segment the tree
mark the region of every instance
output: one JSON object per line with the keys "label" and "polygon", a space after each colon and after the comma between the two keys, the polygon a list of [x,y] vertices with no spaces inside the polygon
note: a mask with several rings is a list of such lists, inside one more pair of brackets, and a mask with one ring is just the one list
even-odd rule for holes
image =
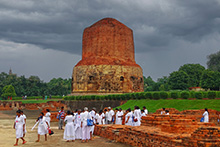
{"label": "tree", "polygon": [[179,69],[179,71],[184,71],[189,77],[189,84],[188,82],[189,87],[199,87],[200,85],[201,78],[202,74],[205,69],[206,68],[199,64],[186,64],[182,66]]}
{"label": "tree", "polygon": [[212,71],[208,69],[209,70],[205,70],[202,75],[201,80],[201,87],[206,89],[215,90],[219,90],[220,88],[220,72],[216,71]]}
{"label": "tree", "polygon": [[12,85],[8,85],[4,87],[2,91],[2,95],[1,96],[5,98],[9,97],[16,96],[15,90],[13,86]]}
{"label": "tree", "polygon": [[180,71],[176,71],[171,73],[168,80],[168,83],[171,89],[175,90],[179,89],[180,90],[185,90],[189,87],[188,83],[189,81],[189,77],[187,73],[181,70]]}
{"label": "tree", "polygon": [[151,77],[149,76],[146,78],[144,75],[144,91],[153,91],[154,89],[153,88],[155,84],[155,83]]}
{"label": "tree", "polygon": [[211,54],[207,56],[208,60],[207,63],[208,69],[215,71],[216,71],[220,72],[220,51],[216,52],[218,53]]}

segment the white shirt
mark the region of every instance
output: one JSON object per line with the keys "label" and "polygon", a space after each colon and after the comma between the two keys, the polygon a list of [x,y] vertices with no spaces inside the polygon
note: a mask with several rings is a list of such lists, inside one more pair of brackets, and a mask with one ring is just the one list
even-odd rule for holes
{"label": "white shirt", "polygon": [[92,118],[88,111],[86,111],[82,113],[81,117],[81,121],[83,126],[87,126],[87,119],[92,119]]}
{"label": "white shirt", "polygon": [[204,120],[204,122],[209,122],[209,114],[206,110],[203,114]]}
{"label": "white shirt", "polygon": [[97,114],[96,117],[97,122],[98,124],[102,124],[102,113],[101,115]]}
{"label": "white shirt", "polygon": [[108,121],[112,121],[112,117],[114,116],[114,111],[112,110],[111,109],[108,113],[108,118],[107,119]]}
{"label": "white shirt", "polygon": [[148,113],[148,110],[146,109],[145,108],[144,112],[147,116]]}
{"label": "white shirt", "polygon": [[24,119],[21,114],[20,117],[16,116],[15,121],[16,124],[15,125],[16,130],[18,128],[23,127],[23,125],[25,122],[24,123]]}
{"label": "white shirt", "polygon": [[123,118],[120,116],[123,116],[123,111],[120,112],[119,110],[116,114],[116,119],[117,119],[121,120]]}
{"label": "white shirt", "polygon": [[50,118],[51,114],[52,113],[48,112],[45,114],[45,118],[47,122],[50,122]]}
{"label": "white shirt", "polygon": [[71,123],[69,124],[73,123],[74,119],[74,116],[72,115],[67,115],[64,120],[64,122],[66,122],[67,124]]}
{"label": "white shirt", "polygon": [[79,114],[77,113],[76,112],[74,124],[80,126],[81,126],[81,115],[82,113]]}

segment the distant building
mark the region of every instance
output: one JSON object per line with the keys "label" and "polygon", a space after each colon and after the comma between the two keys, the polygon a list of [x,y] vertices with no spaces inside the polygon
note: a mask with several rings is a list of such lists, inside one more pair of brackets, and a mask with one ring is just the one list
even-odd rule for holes
{"label": "distant building", "polygon": [[189,90],[194,91],[203,91],[206,90],[200,87],[189,87]]}
{"label": "distant building", "polygon": [[9,74],[10,75],[12,75],[12,69],[10,67]]}

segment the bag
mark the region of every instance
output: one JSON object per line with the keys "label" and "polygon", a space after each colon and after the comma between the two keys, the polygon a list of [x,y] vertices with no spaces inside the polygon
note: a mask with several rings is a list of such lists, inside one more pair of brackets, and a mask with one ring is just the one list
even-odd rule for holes
{"label": "bag", "polygon": [[93,126],[93,120],[91,119],[87,119],[87,126]]}
{"label": "bag", "polygon": [[204,122],[204,118],[203,116],[200,120],[200,122]]}
{"label": "bag", "polygon": [[49,127],[48,130],[49,135],[55,134],[54,133]]}
{"label": "bag", "polygon": [[134,118],[134,122],[137,122],[139,120],[136,118]]}

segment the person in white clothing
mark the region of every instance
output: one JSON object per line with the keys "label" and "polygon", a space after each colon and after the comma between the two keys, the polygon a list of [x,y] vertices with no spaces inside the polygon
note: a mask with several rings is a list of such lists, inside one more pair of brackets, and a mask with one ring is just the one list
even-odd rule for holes
{"label": "person in white clothing", "polygon": [[126,110],[125,121],[125,125],[127,125],[132,126],[133,125],[132,121],[132,117],[133,113],[132,113],[130,108]]}
{"label": "person in white clothing", "polygon": [[75,115],[75,119],[74,123],[75,129],[75,139],[82,139],[82,135],[81,120],[81,109],[78,109],[76,114]]}
{"label": "person in white clothing", "polygon": [[[93,124],[96,124],[96,109],[94,106],[90,112],[91,118],[92,116]],[[93,132],[94,134],[95,125],[94,125],[89,128],[91,128],[90,131],[90,140],[92,140]]]}
{"label": "person in white clothing", "polygon": [[146,106],[143,106],[143,109],[145,113],[145,115],[148,115],[148,109],[147,111]]}
{"label": "person in white clothing", "polygon": [[108,109],[107,120],[108,124],[113,124],[113,118],[115,113],[114,112],[111,107],[108,107]]}
{"label": "person in white clothing", "polygon": [[90,138],[90,131],[91,127],[87,125],[87,119],[92,119],[91,115],[89,114],[87,106],[86,108],[85,106],[84,111],[82,114],[81,119],[82,134],[82,143],[87,142],[88,142],[88,141]]}
{"label": "person in white clothing", "polygon": [[115,124],[123,125],[122,124],[122,118],[124,114],[123,113],[122,109],[120,107],[118,112],[117,110],[116,116],[116,120]]}
{"label": "person in white clothing", "polygon": [[103,124],[108,124],[108,110],[106,108],[104,111],[104,120]]}
{"label": "person in white clothing", "polygon": [[67,139],[67,142],[71,141],[73,142],[75,141],[75,137],[74,122],[74,117],[68,109],[67,114],[67,115],[64,120],[65,124],[64,136],[63,137],[66,141]]}
{"label": "person in white clothing", "polygon": [[205,108],[205,112],[203,113],[204,121],[205,122],[209,122],[209,113],[207,108]]}
{"label": "person in white clothing", "polygon": [[26,132],[27,134],[26,127],[26,116],[21,109],[20,113],[21,111],[21,116],[24,118],[25,130],[23,133],[23,137],[25,137]]}
{"label": "person in white clothing", "polygon": [[47,141],[47,136],[49,125],[46,121],[45,116],[44,118],[44,114],[42,111],[40,114],[40,118],[39,116],[38,119],[35,121],[39,121],[38,128],[38,140],[35,141],[38,142],[40,141],[40,135],[45,135],[45,141]]}
{"label": "person in white clothing", "polygon": [[162,108],[161,115],[165,115],[166,113],[165,108]]}
{"label": "person in white clothing", "polygon": [[166,110],[165,113],[165,115],[169,115],[169,110]]}
{"label": "person in white clothing", "polygon": [[136,126],[140,126],[141,122],[141,112],[138,106],[135,106],[134,113],[134,121],[133,125]]}
{"label": "person in white clothing", "polygon": [[50,126],[50,125],[51,117],[50,119],[51,115],[50,110],[48,109],[46,109],[47,113],[45,115],[45,119],[49,126]]}
{"label": "person in white clothing", "polygon": [[146,116],[145,112],[143,111],[145,110],[141,110],[141,117]]}
{"label": "person in white clothing", "polygon": [[22,139],[23,143],[21,144],[25,144],[26,142],[23,137],[23,134],[25,130],[25,124],[24,119],[21,115],[21,113],[19,109],[17,112],[16,110],[16,115],[18,116],[16,116],[13,128],[16,129],[16,143],[13,145],[16,146],[18,145],[18,140],[21,139]]}
{"label": "person in white clothing", "polygon": [[101,125],[102,124],[103,116],[102,117],[103,111],[101,109],[98,114],[97,112],[96,119],[96,125]]}

